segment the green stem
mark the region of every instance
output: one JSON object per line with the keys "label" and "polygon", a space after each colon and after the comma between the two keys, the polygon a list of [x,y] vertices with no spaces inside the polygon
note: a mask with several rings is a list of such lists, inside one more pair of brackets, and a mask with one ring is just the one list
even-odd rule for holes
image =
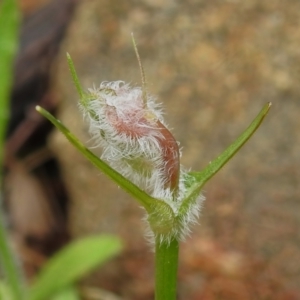
{"label": "green stem", "polygon": [[155,300],[175,300],[176,296],[178,260],[179,248],[179,243],[176,239],[172,239],[170,243],[162,242],[161,243],[157,237],[156,241],[155,258]]}
{"label": "green stem", "polygon": [[[0,190],[2,189],[2,163],[4,155],[4,148],[6,127],[9,117],[9,100],[13,78],[13,63],[16,52],[18,48],[18,36],[20,19],[20,13],[17,0],[2,0],[0,3]],[[12,299],[17,300],[23,299],[23,288],[20,271],[16,264],[13,252],[9,244],[9,240],[5,228],[4,216],[2,212],[1,193],[0,191],[0,252],[1,267],[4,273],[6,281],[12,295]]]}

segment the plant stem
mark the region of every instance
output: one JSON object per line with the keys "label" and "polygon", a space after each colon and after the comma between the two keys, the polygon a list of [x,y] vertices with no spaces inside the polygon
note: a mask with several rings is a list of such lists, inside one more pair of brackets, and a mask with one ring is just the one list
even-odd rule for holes
{"label": "plant stem", "polygon": [[179,243],[176,239],[172,239],[170,243],[160,242],[157,237],[156,242],[155,257],[155,300],[176,300],[177,284],[177,277],[178,261],[179,247]]}
{"label": "plant stem", "polygon": [[5,228],[4,216],[2,212],[1,192],[2,186],[2,163],[4,155],[4,143],[7,123],[9,118],[9,100],[13,78],[13,63],[16,52],[18,48],[20,15],[20,13],[17,0],[2,0],[0,3],[0,71],[0,258],[1,266],[6,277],[6,282],[10,289],[12,295],[12,299],[17,300],[23,299],[23,284],[20,271],[15,263],[15,257],[9,244],[9,240]]}

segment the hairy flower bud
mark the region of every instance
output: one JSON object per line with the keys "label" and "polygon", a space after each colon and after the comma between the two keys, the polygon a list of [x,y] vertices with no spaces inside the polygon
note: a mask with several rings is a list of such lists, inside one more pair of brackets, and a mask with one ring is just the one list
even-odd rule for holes
{"label": "hairy flower bud", "polygon": [[103,149],[102,159],[106,160],[109,164],[124,176],[133,182],[152,196],[166,200],[171,200],[178,199],[181,187],[180,172],[180,152],[178,144],[173,136],[164,123],[160,106],[156,104],[153,98],[148,96],[145,102],[143,98],[144,95],[142,89],[137,87],[131,87],[122,81],[117,81],[113,82],[105,82],[101,83],[99,88],[94,88],[89,90],[89,94],[84,97],[81,102],[81,106],[89,123],[89,131]]}

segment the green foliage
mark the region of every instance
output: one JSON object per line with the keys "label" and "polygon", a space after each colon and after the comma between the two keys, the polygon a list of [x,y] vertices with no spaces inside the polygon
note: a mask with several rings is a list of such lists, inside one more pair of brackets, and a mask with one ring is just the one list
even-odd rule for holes
{"label": "green foliage", "polygon": [[74,299],[75,296],[72,290],[63,290],[65,289],[92,270],[98,265],[102,264],[120,251],[121,247],[120,241],[116,238],[112,236],[92,236],[74,242],[60,251],[51,259],[47,262],[29,291],[28,299],[33,300],[42,300],[54,295],[59,291],[63,291],[69,298],[62,298],[62,295],[55,297],[61,297],[57,299]]}
{"label": "green foliage", "polygon": [[[2,165],[4,149],[4,139],[9,112],[8,102],[12,84],[13,72],[13,61],[18,45],[18,33],[20,18],[16,0],[4,0],[0,2],[0,190],[2,183]],[[7,234],[6,234],[1,209],[0,212],[0,254],[1,262],[6,279],[6,285],[1,284],[0,293],[5,294],[4,299],[9,299],[8,293],[10,293],[10,299],[19,300],[23,298],[23,288],[20,273],[16,265],[14,256],[8,242]],[[1,203],[1,193],[0,195],[0,205]]]}
{"label": "green foliage", "polygon": [[[52,300],[79,300],[79,296],[77,291],[72,285],[84,275],[119,252],[121,248],[120,242],[117,238],[110,236],[96,236],[83,239],[72,243],[51,259],[43,269],[37,278],[33,287],[28,291],[23,283],[12,249],[10,247],[3,220],[2,212],[0,207],[0,246],[1,266],[3,268],[5,279],[0,281],[0,299],[11,300],[20,300],[25,298],[29,300],[46,299],[53,296]],[[18,41],[18,30],[20,18],[16,0],[2,0],[0,8],[0,169],[2,165],[4,144],[4,137],[9,114],[8,102],[12,85],[13,71],[13,60],[17,49]],[[1,193],[0,195],[0,204],[1,206]]]}
{"label": "green foliage", "polygon": [[[272,104],[269,103],[265,105],[257,116],[243,133],[219,156],[208,165],[203,171],[197,172],[190,172],[186,178],[187,192],[185,198],[183,200],[177,216],[173,215],[171,207],[167,203],[151,197],[134,184],[128,180],[102,160],[95,155],[88,149],[58,120],[48,112],[39,106],[36,109],[45,117],[54,124],[77,149],[100,170],[114,181],[127,192],[133,196],[146,210],[150,216],[149,220],[152,229],[156,228],[159,229],[158,224],[164,224],[163,219],[169,224],[177,224],[177,221],[185,218],[188,213],[190,208],[194,203],[204,184],[220,170],[238,151],[248,140],[258,128],[267,114]],[[173,221],[169,220],[171,218],[176,218]],[[162,230],[166,230],[164,225]]]}
{"label": "green foliage", "polygon": [[9,285],[3,280],[4,281],[0,281],[0,299],[11,300],[13,299],[12,294],[12,292]]}
{"label": "green foliage", "polygon": [[188,181],[189,187],[188,192],[180,208],[179,215],[185,215],[191,204],[196,198],[206,182],[211,178],[230,160],[249,139],[253,135],[260,125],[264,119],[268,112],[271,106],[271,103],[267,103],[245,131],[224,151],[215,159],[200,172],[190,172],[188,175]]}
{"label": "green foliage", "polygon": [[80,98],[82,99],[84,97],[84,93],[78,78],[74,64],[68,52],[67,54],[67,59],[70,71],[73,81],[78,93]]}
{"label": "green foliage", "polygon": [[80,300],[80,296],[78,290],[76,288],[72,287],[66,287],[66,288],[61,290],[52,297],[51,296],[51,300]]}
{"label": "green foliage", "polygon": [[3,154],[3,141],[7,122],[9,115],[8,101],[12,84],[13,72],[13,62],[18,46],[18,32],[20,20],[20,16],[16,0],[4,0],[0,2],[0,165],[1,165]]}
{"label": "green foliage", "polygon": [[80,142],[75,135],[71,133],[69,129],[64,126],[61,122],[48,112],[39,106],[35,108],[54,125],[60,130],[62,134],[66,137],[75,148],[93,164],[111,179],[115,182],[127,192],[133,196],[149,213],[151,203],[156,200],[150,196],[134,184],[128,180],[123,176],[117,172],[106,163],[95,155]]}

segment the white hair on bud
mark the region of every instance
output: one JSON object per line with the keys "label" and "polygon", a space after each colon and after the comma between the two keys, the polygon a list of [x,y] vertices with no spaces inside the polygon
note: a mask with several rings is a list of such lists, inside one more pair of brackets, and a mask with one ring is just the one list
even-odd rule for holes
{"label": "white hair on bud", "polygon": [[[167,163],[165,160],[166,154],[161,142],[165,138],[158,127],[158,122],[167,127],[163,119],[163,113],[160,104],[157,104],[152,96],[147,95],[147,104],[143,100],[143,92],[141,88],[137,87],[132,87],[122,81],[115,81],[113,82],[102,82],[98,88],[89,89],[86,101],[82,101],[80,105],[85,117],[89,124],[89,132],[97,143],[97,146],[102,146],[103,152],[100,158],[106,161],[109,165],[150,195],[155,198],[165,201],[172,209],[175,215],[178,213],[178,209],[186,191],[184,182],[185,170],[180,169],[178,188],[175,200],[172,189],[166,186],[166,178],[165,167]],[[188,213],[178,226],[174,226],[170,233],[166,235],[162,234],[158,237],[163,241],[170,241],[173,236],[182,239],[189,231],[189,224],[195,223],[198,217],[200,207],[199,203],[205,198],[201,196],[190,208]],[[176,153],[173,149],[171,154],[175,157],[180,155],[180,152]],[[149,234],[153,237],[153,233],[150,229]]]}

